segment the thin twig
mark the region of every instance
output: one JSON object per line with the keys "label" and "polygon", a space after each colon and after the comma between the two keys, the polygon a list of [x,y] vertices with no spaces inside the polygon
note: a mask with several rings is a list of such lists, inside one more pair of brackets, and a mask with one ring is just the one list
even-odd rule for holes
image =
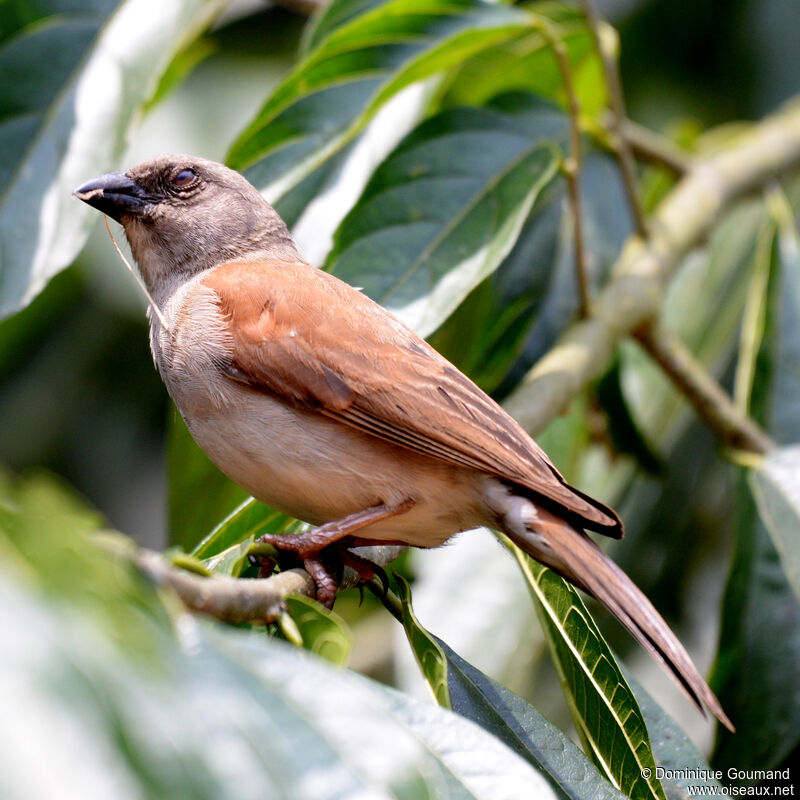
{"label": "thin twig", "polygon": [[226,622],[272,623],[276,621],[284,609],[284,600],[288,594],[300,594],[315,598],[316,588],[313,580],[304,569],[291,569],[276,574],[266,579],[246,579],[223,576],[204,577],[170,565],[160,554],[141,548],[132,557],[132,562],[157,584],[170,587],[188,608],[204,613]]}
{"label": "thin twig", "polygon": [[800,105],[795,104],[762,121],[715,155],[697,160],[690,171],[664,198],[653,217],[649,236],[645,239],[635,236],[628,240],[612,272],[612,277],[594,301],[592,318],[576,322],[532,369],[503,405],[530,433],[541,431],[566,408],[585,386],[602,374],[613,355],[617,343],[628,334],[658,316],[667,283],[689,249],[705,236],[728,208],[739,198],[764,186],[800,164]]}
{"label": "thin twig", "polygon": [[[115,556],[129,561],[157,584],[171,589],[188,609],[207,614],[223,622],[263,624],[278,622],[285,611],[285,598],[292,593],[312,597],[316,597],[316,587],[313,579],[304,569],[296,568],[282,571],[267,578],[249,579],[218,575],[204,576],[176,565],[159,553],[145,548],[139,548],[130,540],[118,534],[101,534],[95,537],[96,543]],[[397,557],[404,548],[393,546],[358,548],[359,553],[367,554],[376,563],[385,564]],[[340,588],[347,588],[357,585],[361,578],[353,571],[346,568]],[[373,579],[377,592],[383,592],[379,581]]]}
{"label": "thin twig", "polygon": [[575,268],[579,297],[579,315],[584,318],[590,314],[590,289],[588,256],[584,239],[580,177],[582,158],[582,151],[580,121],[580,106],[573,82],[568,56],[563,40],[558,37],[547,22],[542,18],[536,21],[538,29],[554,53],[567,99],[570,122],[570,146],[568,158],[564,161],[563,168],[567,181],[570,206],[572,211],[575,254]]}
{"label": "thin twig", "polygon": [[634,161],[629,145],[622,128],[623,121],[626,117],[624,100],[613,48],[608,36],[604,37],[600,21],[593,0],[581,0],[602,64],[609,96],[610,113],[609,120],[609,130],[611,147],[618,161],[638,234],[643,237],[647,235],[647,222],[639,194]]}
{"label": "thin twig", "polygon": [[105,226],[115,249],[125,266],[131,274],[147,300],[150,307],[166,332],[170,329],[165,318],[159,307],[156,304],[139,274],[130,264],[122,252],[111,230],[109,223],[108,216],[104,215]]}
{"label": "thin twig", "polygon": [[697,361],[681,341],[662,328],[646,325],[634,332],[635,337],[650,356],[656,361],[694,408],[698,415],[723,443],[736,450],[743,450],[764,454],[775,447],[775,443],[755,422],[740,411],[729,396]]}
{"label": "thin twig", "polygon": [[640,160],[665,169],[672,173],[675,177],[683,177],[691,168],[693,160],[691,156],[676,146],[668,139],[629,119],[622,119],[621,124],[621,131],[622,135],[636,157]]}

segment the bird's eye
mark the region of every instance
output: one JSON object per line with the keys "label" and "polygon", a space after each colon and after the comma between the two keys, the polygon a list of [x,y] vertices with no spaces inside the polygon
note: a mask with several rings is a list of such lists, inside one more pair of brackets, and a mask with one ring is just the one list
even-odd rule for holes
{"label": "bird's eye", "polygon": [[198,178],[197,174],[192,169],[186,168],[177,172],[172,176],[171,181],[172,184],[175,188],[182,189],[186,188],[192,185]]}

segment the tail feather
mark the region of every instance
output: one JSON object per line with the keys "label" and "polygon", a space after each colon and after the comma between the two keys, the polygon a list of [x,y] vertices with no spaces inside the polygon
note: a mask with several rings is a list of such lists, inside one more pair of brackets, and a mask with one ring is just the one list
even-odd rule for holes
{"label": "tail feather", "polygon": [[693,703],[702,711],[706,708],[730,731],[735,729],[711,689],[698,671],[684,647],[648,599],[627,576],[586,534],[546,509],[532,506],[524,524],[507,519],[506,532],[513,541],[532,557],[548,566],[603,604],[625,626],[640,645],[662,664]]}

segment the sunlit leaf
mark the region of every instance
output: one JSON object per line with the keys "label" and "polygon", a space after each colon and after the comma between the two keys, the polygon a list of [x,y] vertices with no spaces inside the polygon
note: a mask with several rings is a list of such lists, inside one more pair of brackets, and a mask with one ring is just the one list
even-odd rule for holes
{"label": "sunlit leaf", "polygon": [[127,134],[139,111],[156,88],[174,53],[198,34],[223,7],[223,0],[162,0],[155,15],[150,0],[63,0],[42,0],[34,5],[25,25],[6,36],[0,45],[0,72],[4,77],[0,91],[0,317],[12,312],[29,302],[55,273],[69,264],[83,245],[96,213],[70,195],[84,181],[115,167],[127,143]]}
{"label": "sunlit leaf", "polygon": [[399,593],[403,612],[403,624],[410,645],[421,670],[438,704],[447,708],[451,707],[448,684],[447,661],[442,650],[436,640],[417,620],[412,607],[410,588],[406,580],[395,573]]}
{"label": "sunlit leaf", "polygon": [[303,641],[303,646],[322,658],[338,666],[345,666],[348,662],[352,648],[352,634],[346,622],[337,614],[310,598],[298,595],[291,595],[286,598],[286,608],[297,626]]}
{"label": "sunlit leaf", "polygon": [[202,560],[208,570],[216,574],[238,577],[247,563],[248,551],[253,542],[252,534],[242,541],[232,545],[216,554]]}
{"label": "sunlit leaf", "polygon": [[[85,798],[193,797],[202,800],[250,797],[333,798],[343,797],[441,798],[552,797],[549,786],[530,765],[481,728],[445,710],[416,701],[262,635],[194,621],[181,612],[177,630],[157,588],[133,571],[120,547],[111,552],[88,536],[99,519],[76,498],[45,476],[16,481],[0,475],[0,702],[12,725],[0,729],[3,786],[8,797]],[[41,769],[41,753],[47,751],[48,769]]]}
{"label": "sunlit leaf", "polygon": [[[275,202],[325,162],[356,136],[384,104],[406,86],[439,73],[470,56],[529,27],[529,15],[517,8],[474,0],[391,0],[369,7],[347,3],[343,15],[348,20],[334,28],[327,27],[324,35],[291,75],[276,90],[253,121],[233,145],[227,161],[236,169],[246,169],[248,178]],[[336,2],[324,17],[329,20],[340,14]]]}
{"label": "sunlit leaf", "polygon": [[[511,41],[488,49],[467,61],[448,83],[443,102],[450,104],[482,105],[497,95],[509,91],[526,91],[554,100],[566,108],[567,100],[560,69],[551,47],[539,31],[532,30],[520,34]],[[607,93],[601,63],[597,53],[592,34],[579,7],[553,3],[528,4],[531,9],[547,20],[554,36],[563,42],[570,67],[571,76],[582,114],[597,121],[607,102]]]}
{"label": "sunlit leaf", "polygon": [[376,171],[355,207],[340,225],[327,266],[336,275],[383,304],[423,336],[431,333],[487,275],[494,271],[512,249],[539,194],[557,175],[566,122],[561,112],[529,95],[507,96],[493,108],[449,110],[423,123],[398,146]]}
{"label": "sunlit leaf", "polygon": [[194,549],[193,554],[200,558],[206,559],[249,540],[253,540],[266,533],[290,533],[298,532],[304,524],[270,508],[252,498],[248,498],[227,515]]}

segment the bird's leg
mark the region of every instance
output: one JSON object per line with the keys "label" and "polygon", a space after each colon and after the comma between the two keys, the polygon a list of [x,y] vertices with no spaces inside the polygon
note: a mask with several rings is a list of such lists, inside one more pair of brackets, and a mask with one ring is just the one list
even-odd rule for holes
{"label": "bird's leg", "polygon": [[350,544],[347,542],[342,542],[339,546],[339,554],[343,565],[351,568],[357,573],[362,582],[366,582],[376,576],[381,583],[383,590],[384,597],[389,590],[389,581],[385,570],[379,565],[347,549]]}
{"label": "bird's leg", "polygon": [[[413,507],[415,501],[408,499],[397,505],[391,506],[382,504],[360,511],[338,520],[324,524],[307,532],[291,535],[265,534],[255,541],[270,544],[278,549],[293,552],[302,562],[304,567],[314,580],[317,587],[317,599],[328,607],[332,606],[336,591],[337,584],[330,571],[320,556],[322,551],[363,528],[381,520],[407,512]],[[363,577],[368,570],[370,578],[379,568],[357,555],[347,552],[344,548],[340,548],[341,560],[354,568]],[[369,565],[369,571],[364,565]]]}

